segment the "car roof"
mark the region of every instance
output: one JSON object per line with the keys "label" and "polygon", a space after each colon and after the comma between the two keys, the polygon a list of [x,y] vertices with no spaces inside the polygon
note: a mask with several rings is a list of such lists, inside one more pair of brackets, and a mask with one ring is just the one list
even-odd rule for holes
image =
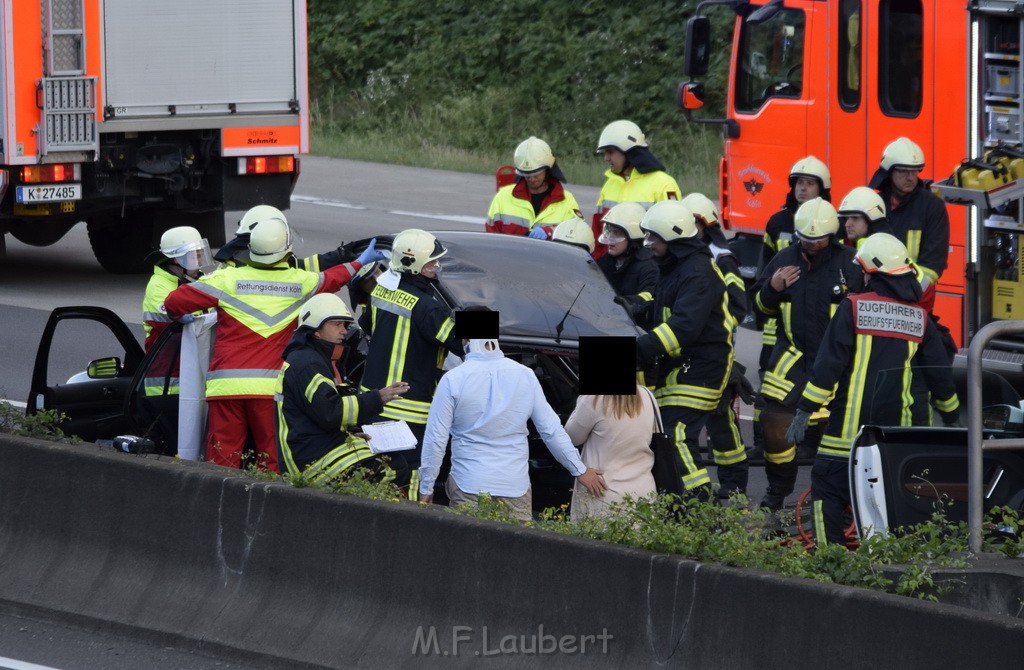
{"label": "car roof", "polygon": [[[503,340],[568,345],[574,349],[581,336],[634,336],[641,333],[621,305],[613,302],[616,294],[590,255],[583,249],[567,244],[501,234],[459,231],[433,233],[449,251],[442,261],[441,285],[444,292],[453,299],[456,309],[482,304],[500,312],[500,335]],[[557,328],[564,318],[560,337]]]}

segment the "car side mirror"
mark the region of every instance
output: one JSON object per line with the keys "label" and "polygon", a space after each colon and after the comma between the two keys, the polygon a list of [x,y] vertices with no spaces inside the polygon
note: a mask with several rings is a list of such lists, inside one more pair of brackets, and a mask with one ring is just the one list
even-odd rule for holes
{"label": "car side mirror", "polygon": [[705,16],[692,16],[687,23],[687,28],[684,67],[684,73],[691,78],[703,76],[708,73],[710,54],[710,33],[711,27],[709,18]]}
{"label": "car side mirror", "polygon": [[94,360],[89,363],[86,371],[87,375],[90,379],[107,379],[116,377],[122,369],[122,365],[121,360],[117,357],[108,357]]}
{"label": "car side mirror", "polygon": [[1004,404],[984,407],[982,413],[982,425],[986,429],[1018,434],[1024,433],[1024,411],[1019,407]]}

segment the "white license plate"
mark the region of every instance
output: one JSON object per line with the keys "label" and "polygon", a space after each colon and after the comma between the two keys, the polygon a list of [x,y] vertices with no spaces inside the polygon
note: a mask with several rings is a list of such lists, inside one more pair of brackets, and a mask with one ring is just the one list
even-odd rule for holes
{"label": "white license plate", "polygon": [[76,183],[74,184],[44,184],[28,186],[16,186],[16,203],[34,203],[82,200],[82,184]]}

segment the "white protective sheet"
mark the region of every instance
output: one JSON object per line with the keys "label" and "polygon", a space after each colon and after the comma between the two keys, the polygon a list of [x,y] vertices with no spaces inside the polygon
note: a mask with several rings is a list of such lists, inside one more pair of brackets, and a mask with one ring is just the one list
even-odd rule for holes
{"label": "white protective sheet", "polygon": [[205,396],[205,381],[214,339],[216,322],[216,313],[197,316],[194,321],[185,326],[182,336],[179,382],[178,449],[179,457],[189,460],[200,460],[200,455],[205,453],[206,422],[207,410]]}

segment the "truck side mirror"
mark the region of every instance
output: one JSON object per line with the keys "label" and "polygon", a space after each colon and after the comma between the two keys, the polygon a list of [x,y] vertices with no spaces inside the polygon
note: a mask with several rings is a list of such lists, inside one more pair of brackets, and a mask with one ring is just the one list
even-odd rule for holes
{"label": "truck side mirror", "polygon": [[684,68],[684,72],[688,77],[693,78],[706,75],[709,67],[710,49],[710,19],[705,16],[692,16],[687,23],[687,29]]}
{"label": "truck side mirror", "polygon": [[107,379],[117,377],[122,368],[121,362],[118,357],[109,357],[91,361],[88,365],[87,370],[87,376],[91,379]]}
{"label": "truck side mirror", "polygon": [[768,21],[776,15],[782,7],[783,0],[772,0],[772,1],[760,7],[749,14],[746,19],[748,23],[754,25]]}
{"label": "truck side mirror", "polygon": [[699,109],[703,106],[704,87],[702,82],[689,81],[680,83],[677,94],[677,102],[683,109],[691,111]]}

